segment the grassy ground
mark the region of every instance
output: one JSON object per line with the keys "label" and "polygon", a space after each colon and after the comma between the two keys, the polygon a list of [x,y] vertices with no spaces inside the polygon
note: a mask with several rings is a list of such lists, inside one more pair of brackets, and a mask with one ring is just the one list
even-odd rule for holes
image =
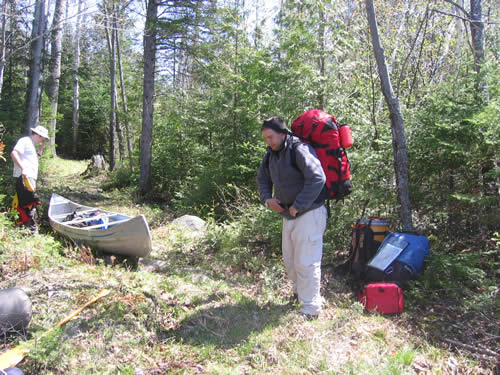
{"label": "grassy ground", "polygon": [[[142,212],[148,219],[153,235],[153,250],[148,260],[142,261],[136,271],[119,264],[109,265],[53,233],[45,220],[38,236],[31,237],[13,226],[10,213],[0,215],[0,288],[16,286],[26,291],[33,302],[33,317],[26,335],[5,338],[0,344],[0,351],[4,351],[27,339],[36,338],[70,312],[97,294],[101,288],[108,288],[112,293],[85,310],[70,322],[38,342],[18,366],[29,374],[338,374],[492,374],[497,359],[485,349],[482,353],[436,339],[435,331],[448,332],[450,337],[465,327],[459,316],[449,320],[450,308],[444,309],[440,304],[426,305],[413,303],[410,296],[405,312],[394,317],[365,313],[348,281],[328,268],[324,269],[322,291],[326,301],[324,311],[318,320],[308,321],[298,314],[297,306],[289,299],[291,291],[278,255],[263,256],[263,250],[256,245],[246,259],[242,249],[225,242],[235,227],[211,224],[205,236],[194,237],[170,225],[172,215],[163,208],[136,204],[128,191],[102,191],[103,176],[81,177],[87,163],[57,160],[44,160],[40,193],[43,201],[47,202],[52,191],[79,202],[132,215]],[[488,311],[461,317],[474,324],[470,331],[482,332],[479,339],[498,343],[498,316]]]}

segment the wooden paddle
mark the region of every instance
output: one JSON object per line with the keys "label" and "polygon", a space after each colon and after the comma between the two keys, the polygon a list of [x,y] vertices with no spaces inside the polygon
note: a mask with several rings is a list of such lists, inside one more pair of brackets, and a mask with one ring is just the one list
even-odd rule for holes
{"label": "wooden paddle", "polygon": [[65,324],[71,320],[82,311],[89,306],[110,293],[110,290],[102,289],[98,295],[91,300],[86,303],[82,306],[72,312],[61,320],[53,327],[43,333],[37,338],[27,341],[5,352],[0,355],[0,369],[4,369],[15,366],[22,361],[24,357],[30,350],[31,346],[54,330],[58,327]]}

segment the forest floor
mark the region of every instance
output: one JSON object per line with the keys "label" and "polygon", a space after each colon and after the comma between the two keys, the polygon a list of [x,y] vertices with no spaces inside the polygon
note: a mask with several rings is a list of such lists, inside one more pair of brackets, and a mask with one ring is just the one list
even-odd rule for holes
{"label": "forest floor", "polygon": [[[132,195],[126,190],[103,190],[104,176],[85,177],[81,175],[87,166],[86,162],[55,160],[45,161],[40,186],[41,199],[47,203],[52,191],[80,203],[130,215],[142,213],[147,217],[152,232],[153,250],[148,259],[140,261],[138,269],[131,269],[120,263],[109,262],[55,234],[49,226],[45,214],[39,235],[31,236],[13,227],[8,213],[1,216],[0,289],[16,286],[26,291],[32,301],[33,317],[26,334],[7,337],[0,342],[1,353],[28,339],[34,340],[68,314],[106,288],[110,293],[58,329],[36,343],[18,366],[28,375],[53,374],[381,374],[495,374],[500,333],[498,310],[477,311],[463,308],[463,301],[445,300],[425,305],[408,302],[403,314],[385,315],[364,312],[356,297],[356,290],[347,278],[326,267],[323,271],[322,293],[325,299],[325,308],[317,320],[307,320],[298,313],[298,307],[290,300],[291,290],[279,259],[272,259],[257,273],[236,267],[231,261],[232,253],[220,253],[217,249],[217,228],[202,236],[194,236],[171,225],[173,214],[161,207],[133,203]],[[256,242],[255,253],[262,251]]]}

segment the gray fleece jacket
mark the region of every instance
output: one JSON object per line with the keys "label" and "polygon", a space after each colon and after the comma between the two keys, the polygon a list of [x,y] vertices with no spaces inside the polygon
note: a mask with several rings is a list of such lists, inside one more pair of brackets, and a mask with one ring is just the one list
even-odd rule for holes
{"label": "gray fleece jacket", "polygon": [[[319,207],[324,204],[326,196],[325,184],[326,178],[320,162],[312,146],[302,142],[297,138],[288,134],[280,151],[272,151],[269,147],[259,168],[257,179],[260,197],[262,203],[273,197],[273,187],[274,189],[274,196],[280,200],[282,206],[286,209],[281,215],[287,218],[293,219],[287,209],[293,205],[298,210],[299,215],[312,209]],[[291,149],[294,146],[295,156],[295,160],[293,163]]]}

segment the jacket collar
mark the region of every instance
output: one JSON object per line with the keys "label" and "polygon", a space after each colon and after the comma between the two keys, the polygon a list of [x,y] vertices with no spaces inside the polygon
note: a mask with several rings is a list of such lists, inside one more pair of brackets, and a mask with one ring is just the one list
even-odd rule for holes
{"label": "jacket collar", "polygon": [[277,151],[272,150],[268,145],[267,149],[268,151],[273,153],[276,155],[280,154],[282,152],[287,149],[289,144],[291,144],[292,140],[291,136],[290,134],[286,134],[286,136],[279,150]]}

